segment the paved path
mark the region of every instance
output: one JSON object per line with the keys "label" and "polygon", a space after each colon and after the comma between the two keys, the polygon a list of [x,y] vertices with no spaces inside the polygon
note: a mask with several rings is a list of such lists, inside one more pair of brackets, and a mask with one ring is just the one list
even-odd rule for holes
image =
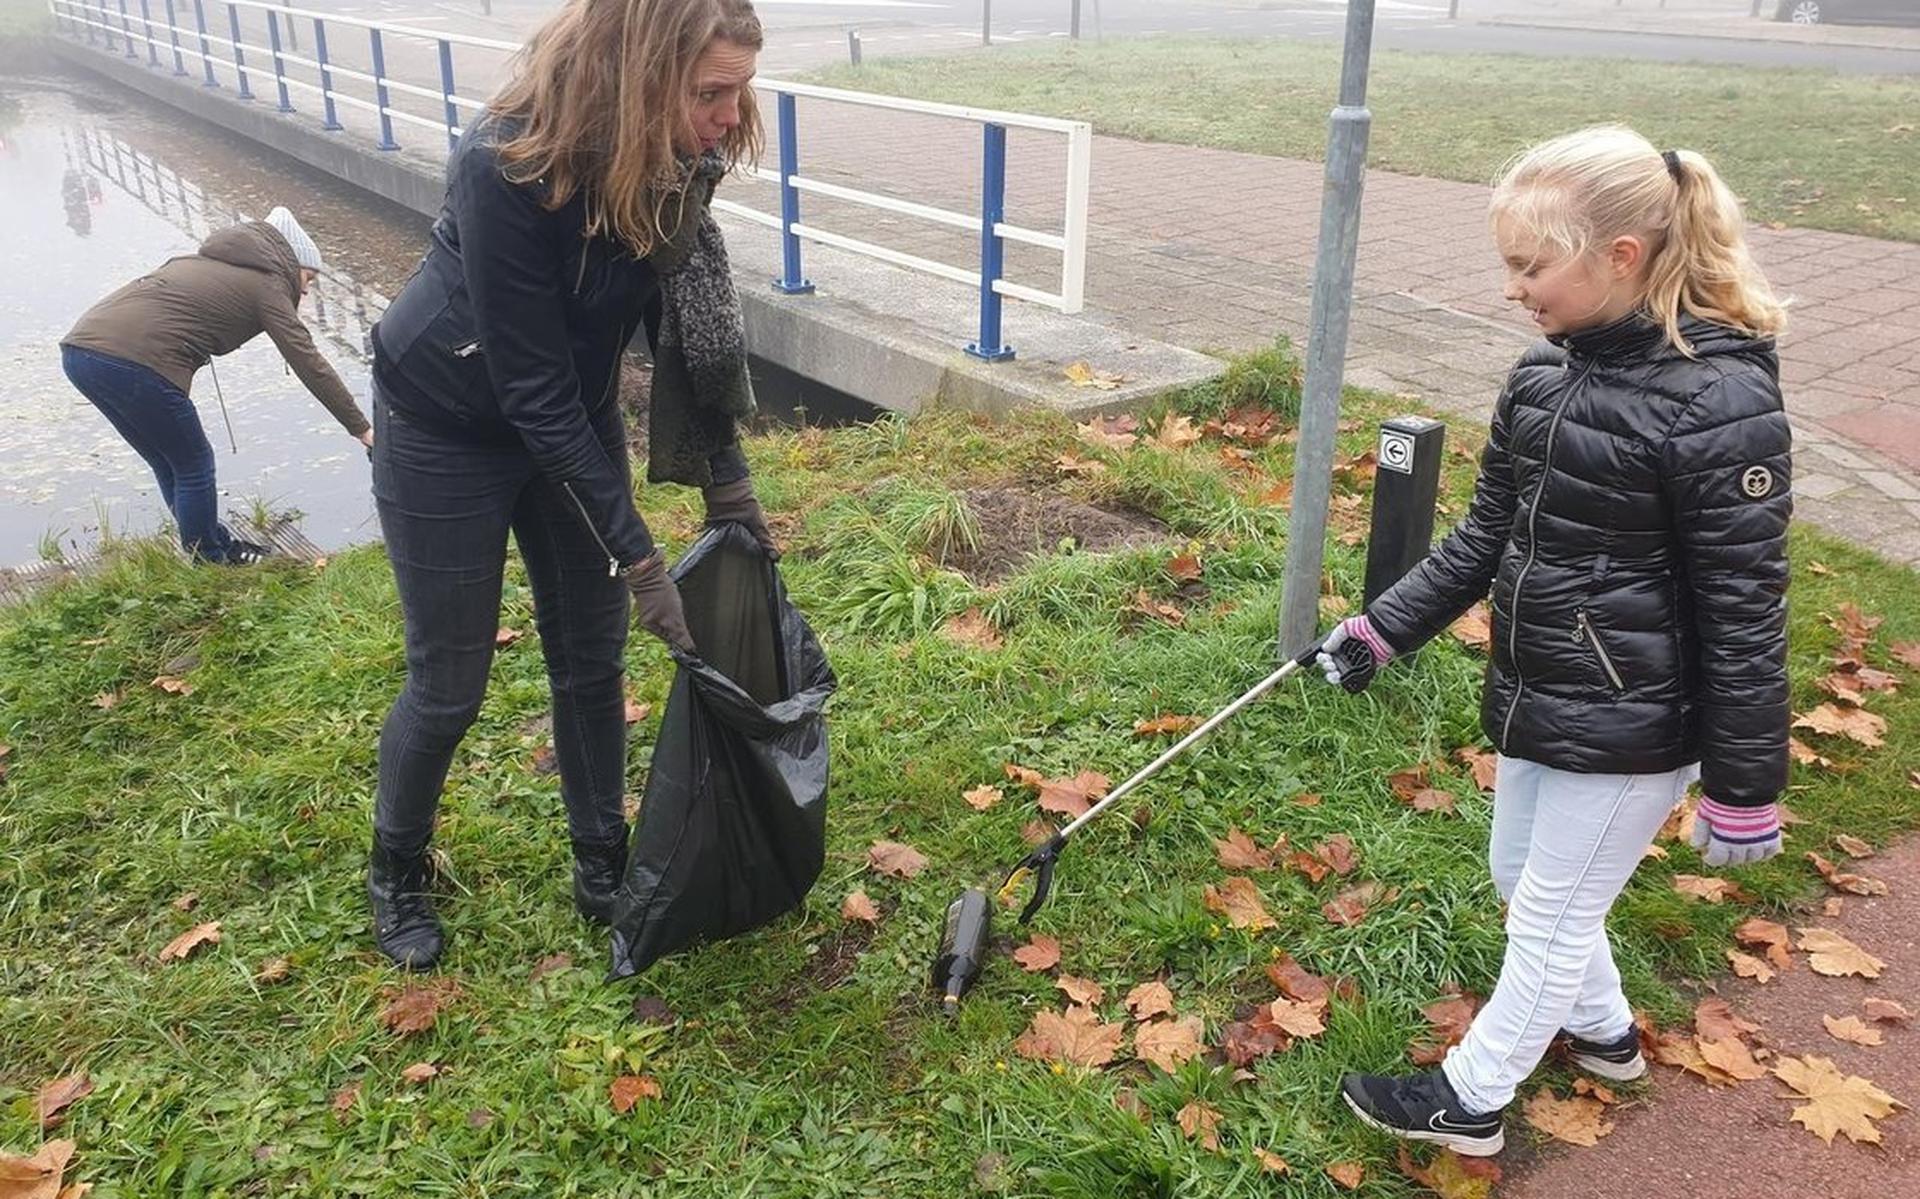
{"label": "paved path", "polygon": [[[1856,1145],[1839,1136],[1829,1147],[1789,1119],[1795,1104],[1778,1097],[1788,1091],[1771,1076],[1722,1090],[1668,1068],[1657,1066],[1649,1097],[1615,1114],[1616,1130],[1593,1148],[1548,1151],[1538,1160],[1511,1171],[1496,1192],[1501,1199],[1818,1199],[1892,1199],[1920,1194],[1920,1114],[1908,1109],[1879,1122],[1883,1145]],[[1863,998],[1878,995],[1920,1012],[1920,839],[1909,838],[1879,856],[1848,867],[1886,881],[1892,894],[1881,899],[1845,899],[1842,916],[1788,922],[1831,928],[1887,963],[1878,981],[1815,975],[1797,952],[1793,969],[1763,987],[1729,978],[1718,989],[1736,1013],[1762,1026],[1753,1039],[1783,1056],[1814,1055],[1829,1058],[1845,1073],[1862,1076],[1909,1106],[1920,1106],[1920,1025],[1879,1025],[1886,1043],[1870,1048],[1841,1042],[1826,1033],[1821,1017],[1861,1015]]]}

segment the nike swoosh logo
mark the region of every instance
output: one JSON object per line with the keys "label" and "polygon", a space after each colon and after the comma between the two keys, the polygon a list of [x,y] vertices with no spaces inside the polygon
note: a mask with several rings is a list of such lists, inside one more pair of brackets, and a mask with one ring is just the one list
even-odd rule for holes
{"label": "nike swoosh logo", "polygon": [[1485,1124],[1464,1124],[1453,1122],[1443,1113],[1437,1112],[1429,1116],[1429,1126],[1433,1131],[1484,1134],[1486,1130]]}

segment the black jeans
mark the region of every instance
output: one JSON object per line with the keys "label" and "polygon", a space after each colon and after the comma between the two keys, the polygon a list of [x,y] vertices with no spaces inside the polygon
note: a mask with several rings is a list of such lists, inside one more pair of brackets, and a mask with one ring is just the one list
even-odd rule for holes
{"label": "black jeans", "polygon": [[[628,627],[629,594],[623,581],[608,574],[607,556],[565,493],[537,470],[523,445],[469,443],[395,411],[375,384],[372,488],[404,615],[408,678],[381,731],[374,831],[391,850],[410,854],[427,846],[453,752],[480,710],[496,644],[507,534],[511,530],[527,567],[551,690],[554,746],[571,835],[577,840],[604,843],[625,835],[622,807],[625,759],[623,656]],[[619,408],[610,404],[595,431],[611,458],[625,466],[627,446]]]}

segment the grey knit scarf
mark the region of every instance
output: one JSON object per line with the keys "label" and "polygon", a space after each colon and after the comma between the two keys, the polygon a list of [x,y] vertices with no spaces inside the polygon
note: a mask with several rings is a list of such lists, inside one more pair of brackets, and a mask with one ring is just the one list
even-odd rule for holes
{"label": "grey knit scarf", "polygon": [[743,318],[722,234],[709,209],[712,193],[728,167],[719,155],[709,152],[693,162],[685,202],[670,235],[648,256],[660,279],[662,311],[654,352],[655,365],[650,400],[648,481],[706,486],[712,481],[707,459],[734,439],[734,422],[753,416],[756,407],[748,372]]}

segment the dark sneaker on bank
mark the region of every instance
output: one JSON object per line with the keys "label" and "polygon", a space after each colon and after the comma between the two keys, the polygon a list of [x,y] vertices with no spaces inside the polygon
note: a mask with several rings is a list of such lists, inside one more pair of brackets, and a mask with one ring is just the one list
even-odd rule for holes
{"label": "dark sneaker on bank", "polygon": [[1369,1126],[1403,1139],[1437,1144],[1466,1156],[1482,1157],[1496,1155],[1505,1147],[1501,1113],[1474,1114],[1463,1107],[1440,1069],[1404,1077],[1349,1074],[1341,1082],[1342,1096],[1356,1115]]}
{"label": "dark sneaker on bank", "polygon": [[1621,1037],[1609,1042],[1590,1041],[1569,1033],[1565,1034],[1567,1051],[1574,1065],[1587,1073],[1613,1081],[1627,1082],[1639,1079],[1647,1073],[1648,1068],[1641,1052],[1639,1030],[1633,1027]]}

